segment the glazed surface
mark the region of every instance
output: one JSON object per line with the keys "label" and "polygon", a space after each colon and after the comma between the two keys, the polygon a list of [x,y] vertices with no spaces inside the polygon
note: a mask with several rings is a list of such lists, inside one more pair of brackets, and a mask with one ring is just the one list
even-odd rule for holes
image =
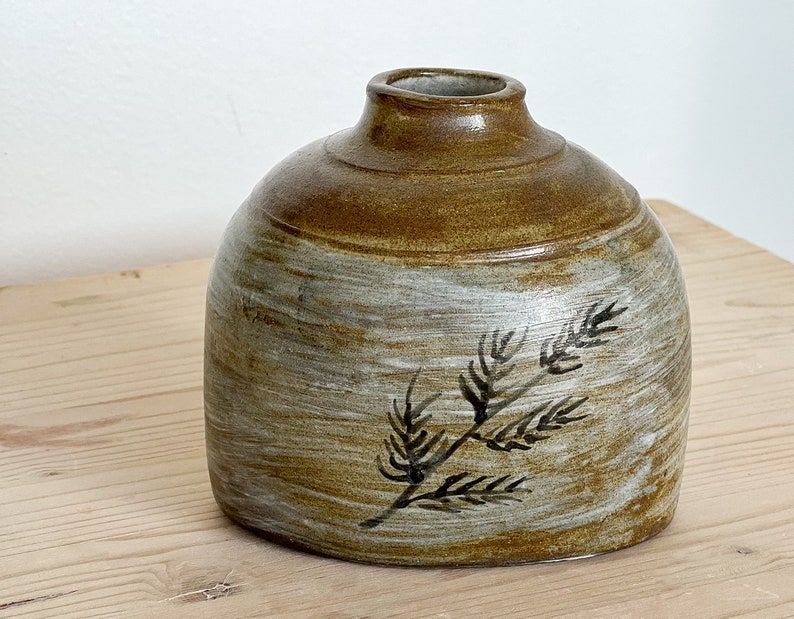
{"label": "glazed surface", "polygon": [[568,143],[535,170],[531,164],[500,170],[435,175],[431,178],[420,172],[387,175],[373,179],[373,172],[349,165],[327,152],[326,140],[306,146],[280,164],[255,189],[250,200],[285,231],[356,252],[394,255],[424,263],[487,259],[489,254],[524,251],[549,257],[576,250],[581,242],[626,224],[640,213],[640,201],[635,190],[604,164],[573,144]]}
{"label": "glazed surface", "polygon": [[446,264],[350,250],[287,230],[255,200],[246,203],[231,222],[212,272],[207,301],[205,396],[208,459],[213,489],[220,506],[236,520],[273,537],[326,554],[368,562],[413,565],[501,564],[587,555],[633,544],[658,532],[673,516],[683,462],[690,377],[689,324],[684,285],[668,239],[646,206],[639,204],[634,215],[565,251],[510,256],[503,260],[462,260]]}
{"label": "glazed surface", "polygon": [[[588,152],[536,123],[526,108],[524,86],[512,78],[489,73],[430,69],[406,69],[379,75],[369,82],[364,112],[356,126],[307,145],[285,159],[264,178],[251,194],[250,203],[286,232],[359,253],[396,256],[415,264],[456,263],[462,260],[491,261],[518,253],[552,257],[575,251],[584,240],[592,240],[625,225],[639,214],[641,201],[635,189],[608,166]],[[450,96],[412,91],[397,87],[407,80],[418,80],[427,86],[437,81],[435,92],[450,92]],[[482,83],[498,84],[499,91],[482,92]],[[467,82],[471,87],[472,96],[461,95]]]}

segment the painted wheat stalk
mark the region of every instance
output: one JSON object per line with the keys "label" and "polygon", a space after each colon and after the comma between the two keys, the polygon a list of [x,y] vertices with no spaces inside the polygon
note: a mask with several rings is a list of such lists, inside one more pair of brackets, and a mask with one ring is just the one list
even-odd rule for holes
{"label": "painted wheat stalk", "polygon": [[426,427],[433,416],[428,410],[441,394],[435,393],[415,402],[414,396],[421,369],[411,376],[402,404],[395,398],[387,415],[391,431],[384,443],[384,456],[377,456],[377,468],[385,479],[403,485],[403,489],[388,507],[379,514],[360,523],[363,528],[377,527],[399,510],[413,506],[424,509],[457,513],[469,508],[490,504],[520,501],[518,494],[532,491],[524,487],[525,475],[490,476],[467,471],[458,471],[445,476],[433,489],[425,490],[432,475],[451,459],[460,447],[471,441],[481,442],[489,449],[500,452],[529,451],[535,443],[549,439],[551,433],[588,416],[577,411],[588,398],[568,396],[556,401],[550,400],[537,405],[528,412],[495,427],[485,428],[486,424],[527,395],[528,391],[549,377],[576,371],[584,365],[577,351],[604,345],[611,341],[604,336],[617,330],[619,326],[609,323],[625,311],[626,307],[615,309],[616,301],[606,305],[600,302],[591,305],[577,318],[570,319],[557,334],[542,341],[538,355],[538,370],[530,379],[509,381],[517,374],[514,358],[526,345],[528,328],[518,338],[514,330],[503,332],[499,329],[481,336],[478,343],[476,359],[472,359],[458,377],[458,391],[472,409],[472,423],[466,431],[453,441],[444,430],[431,431]]}

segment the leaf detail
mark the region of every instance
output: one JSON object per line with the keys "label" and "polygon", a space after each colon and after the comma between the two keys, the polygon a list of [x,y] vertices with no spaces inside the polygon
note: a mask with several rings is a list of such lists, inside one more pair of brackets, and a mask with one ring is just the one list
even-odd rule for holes
{"label": "leaf detail", "polygon": [[411,498],[405,505],[414,504],[421,509],[438,510],[455,513],[477,506],[493,503],[497,504],[521,500],[513,494],[519,492],[532,492],[520,485],[526,480],[526,476],[515,477],[510,475],[505,475],[498,477],[482,475],[474,477],[468,472],[463,472],[448,476],[435,490]]}
{"label": "leaf detail", "polygon": [[442,395],[437,393],[427,397],[415,405],[412,400],[413,394],[421,369],[413,374],[407,388],[403,406],[401,410],[395,397],[392,402],[392,407],[387,414],[392,433],[384,443],[388,468],[379,456],[377,462],[380,473],[388,480],[411,484],[417,484],[423,482],[441,460],[446,447],[445,431],[430,432],[423,427],[431,418],[430,414],[423,414],[428,407]]}
{"label": "leaf detail", "polygon": [[461,372],[458,378],[458,383],[461,394],[472,407],[474,414],[474,423],[479,426],[522,396],[529,388],[529,384],[497,389],[497,384],[511,373],[516,365],[510,363],[513,358],[523,347],[526,342],[528,329],[525,329],[520,341],[514,342],[515,330],[502,334],[499,328],[491,333],[490,355],[486,356],[486,342],[488,338],[486,334],[481,335],[478,345],[477,363],[479,367],[479,373],[475,365],[475,360],[469,361],[466,372]]}
{"label": "leaf detail", "polygon": [[490,449],[496,451],[509,452],[515,450],[527,451],[536,443],[550,438],[548,432],[559,429],[570,423],[584,419],[587,415],[569,415],[587,401],[587,397],[574,399],[569,396],[558,401],[552,407],[552,401],[547,401],[518,418],[493,430],[486,435],[478,433],[472,437],[482,442]]}
{"label": "leaf detail", "polygon": [[606,344],[609,340],[599,336],[616,331],[619,328],[615,325],[604,325],[626,311],[627,307],[616,309],[616,300],[599,311],[600,301],[591,305],[580,322],[573,318],[567,322],[556,336],[545,340],[542,344],[539,359],[540,366],[553,375],[559,375],[574,371],[582,367],[583,363],[579,362],[580,356],[572,352],[576,349],[592,348]]}
{"label": "leaf detail", "polygon": [[544,432],[561,428],[569,423],[583,419],[588,415],[581,415],[573,417],[567,415],[572,412],[584,403],[589,398],[583,397],[572,401],[572,397],[568,396],[560,401],[552,407],[550,411],[542,416],[537,423],[536,430],[540,432]]}

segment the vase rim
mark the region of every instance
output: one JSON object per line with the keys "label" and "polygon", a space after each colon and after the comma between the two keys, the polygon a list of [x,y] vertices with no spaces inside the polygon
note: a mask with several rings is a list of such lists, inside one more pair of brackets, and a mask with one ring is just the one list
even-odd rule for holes
{"label": "vase rim", "polygon": [[501,74],[483,71],[446,68],[405,68],[380,73],[369,80],[363,114],[354,127],[330,136],[325,144],[327,152],[337,160],[356,167],[390,173],[470,173],[535,164],[561,153],[565,142],[559,135],[545,130],[534,122],[524,102],[525,88],[518,80]]}
{"label": "vase rim", "polygon": [[371,98],[394,97],[408,104],[412,102],[417,104],[447,106],[466,106],[510,101],[523,102],[526,92],[524,85],[516,79],[502,74],[479,70],[448,68],[413,67],[397,69],[383,72],[374,76],[367,85],[367,93]]}

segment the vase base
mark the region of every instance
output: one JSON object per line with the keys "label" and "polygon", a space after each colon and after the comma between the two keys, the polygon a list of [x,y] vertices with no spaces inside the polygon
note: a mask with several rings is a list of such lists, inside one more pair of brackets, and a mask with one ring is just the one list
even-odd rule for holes
{"label": "vase base", "polygon": [[582,560],[630,548],[649,540],[662,532],[671,522],[674,514],[672,510],[668,516],[650,526],[642,527],[642,532],[623,543],[612,545],[600,545],[596,542],[588,546],[588,550],[576,553],[555,556],[549,551],[534,549],[535,554],[500,556],[482,554],[478,556],[469,555],[464,558],[454,558],[460,553],[428,552],[418,552],[414,555],[408,554],[386,556],[370,554],[360,550],[347,551],[336,548],[324,548],[309,542],[300,540],[285,534],[263,529],[236,517],[221,506],[223,512],[231,521],[268,542],[296,551],[318,557],[341,560],[366,565],[385,567],[450,568],[493,567],[503,567]]}

